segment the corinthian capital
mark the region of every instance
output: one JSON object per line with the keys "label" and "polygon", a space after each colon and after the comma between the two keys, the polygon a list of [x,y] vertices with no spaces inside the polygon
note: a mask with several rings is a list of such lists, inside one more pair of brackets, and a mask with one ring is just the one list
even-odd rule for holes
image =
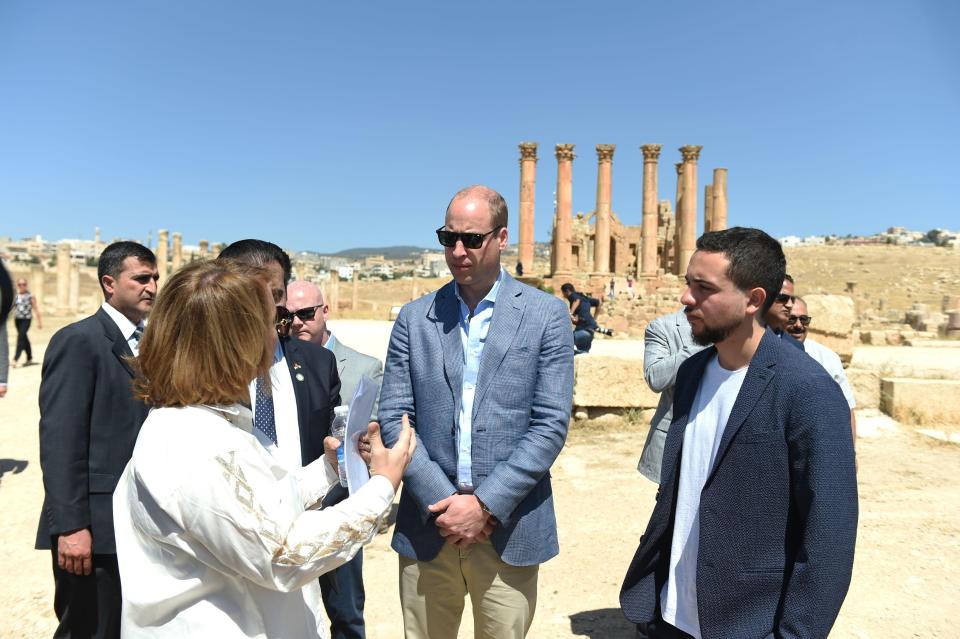
{"label": "corinthian capital", "polygon": [[699,158],[699,154],[703,147],[696,145],[687,145],[679,148],[682,155],[684,162],[696,162]]}
{"label": "corinthian capital", "polygon": [[616,146],[615,144],[596,144],[596,150],[599,162],[610,162],[612,161]]}
{"label": "corinthian capital", "polygon": [[556,144],[555,149],[556,159],[559,161],[571,161],[575,158],[574,149],[575,144]]}
{"label": "corinthian capital", "polygon": [[538,160],[536,153],[538,144],[535,142],[523,142],[519,144],[520,154],[520,161],[531,160],[535,162]]}
{"label": "corinthian capital", "polygon": [[662,145],[660,144],[645,144],[640,147],[646,161],[657,161],[661,153]]}

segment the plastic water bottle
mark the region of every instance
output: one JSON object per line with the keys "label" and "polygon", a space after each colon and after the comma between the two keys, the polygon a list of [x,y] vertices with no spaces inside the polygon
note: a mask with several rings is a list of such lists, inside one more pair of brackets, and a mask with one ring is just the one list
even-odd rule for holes
{"label": "plastic water bottle", "polygon": [[344,487],[348,487],[347,475],[344,452],[345,448],[345,434],[349,409],[349,405],[342,405],[334,408],[334,418],[331,427],[331,435],[341,441],[341,444],[337,450],[338,469],[340,481],[340,485]]}

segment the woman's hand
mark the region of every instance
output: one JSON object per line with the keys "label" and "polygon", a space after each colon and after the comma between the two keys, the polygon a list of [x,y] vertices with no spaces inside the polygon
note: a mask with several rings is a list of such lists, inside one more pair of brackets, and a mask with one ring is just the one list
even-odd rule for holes
{"label": "woman's hand", "polygon": [[382,442],[379,424],[373,422],[369,423],[367,436],[370,447],[370,475],[381,475],[390,480],[395,490],[399,488],[403,473],[410,462],[416,448],[416,439],[414,430],[409,424],[408,416],[404,414],[402,418],[402,429],[396,444],[391,448],[386,448]]}
{"label": "woman's hand", "polygon": [[339,472],[338,468],[337,451],[341,444],[340,440],[332,436],[328,436],[323,439],[324,451],[324,456],[328,464],[331,465],[335,472]]}

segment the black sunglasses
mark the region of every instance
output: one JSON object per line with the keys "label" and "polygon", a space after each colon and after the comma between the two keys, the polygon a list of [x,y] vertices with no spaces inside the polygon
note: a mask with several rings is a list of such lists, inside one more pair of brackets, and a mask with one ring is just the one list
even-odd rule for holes
{"label": "black sunglasses", "polygon": [[775,298],[775,302],[782,304],[789,302],[794,302],[797,296],[788,295],[783,293],[779,293]]}
{"label": "black sunglasses", "polygon": [[303,322],[310,321],[314,319],[318,309],[322,310],[326,310],[326,305],[322,304],[291,311],[292,316],[295,316]]}
{"label": "black sunglasses", "polygon": [[807,315],[799,315],[801,316],[789,315],[787,321],[788,324],[792,324],[798,321],[804,326],[808,326],[810,324],[812,317]]}
{"label": "black sunglasses", "polygon": [[440,244],[445,247],[455,247],[458,241],[463,243],[464,248],[472,249],[476,249],[481,247],[486,237],[496,232],[502,227],[498,226],[486,233],[464,233],[454,232],[446,230],[442,227],[436,230]]}

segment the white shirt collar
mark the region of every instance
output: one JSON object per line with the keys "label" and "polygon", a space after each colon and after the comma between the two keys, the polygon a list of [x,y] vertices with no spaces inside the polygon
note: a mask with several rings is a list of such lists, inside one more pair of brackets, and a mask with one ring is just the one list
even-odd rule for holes
{"label": "white shirt collar", "polygon": [[221,416],[235,426],[249,433],[253,431],[253,415],[251,409],[238,403],[230,405],[201,405],[200,407]]}
{"label": "white shirt collar", "polygon": [[327,349],[332,351],[336,343],[336,339],[333,333],[330,331],[327,341],[322,345]]}
{"label": "white shirt collar", "polygon": [[118,327],[125,340],[129,341],[136,328],[136,325],[132,323],[129,319],[108,303],[104,302],[101,307],[110,317]]}

